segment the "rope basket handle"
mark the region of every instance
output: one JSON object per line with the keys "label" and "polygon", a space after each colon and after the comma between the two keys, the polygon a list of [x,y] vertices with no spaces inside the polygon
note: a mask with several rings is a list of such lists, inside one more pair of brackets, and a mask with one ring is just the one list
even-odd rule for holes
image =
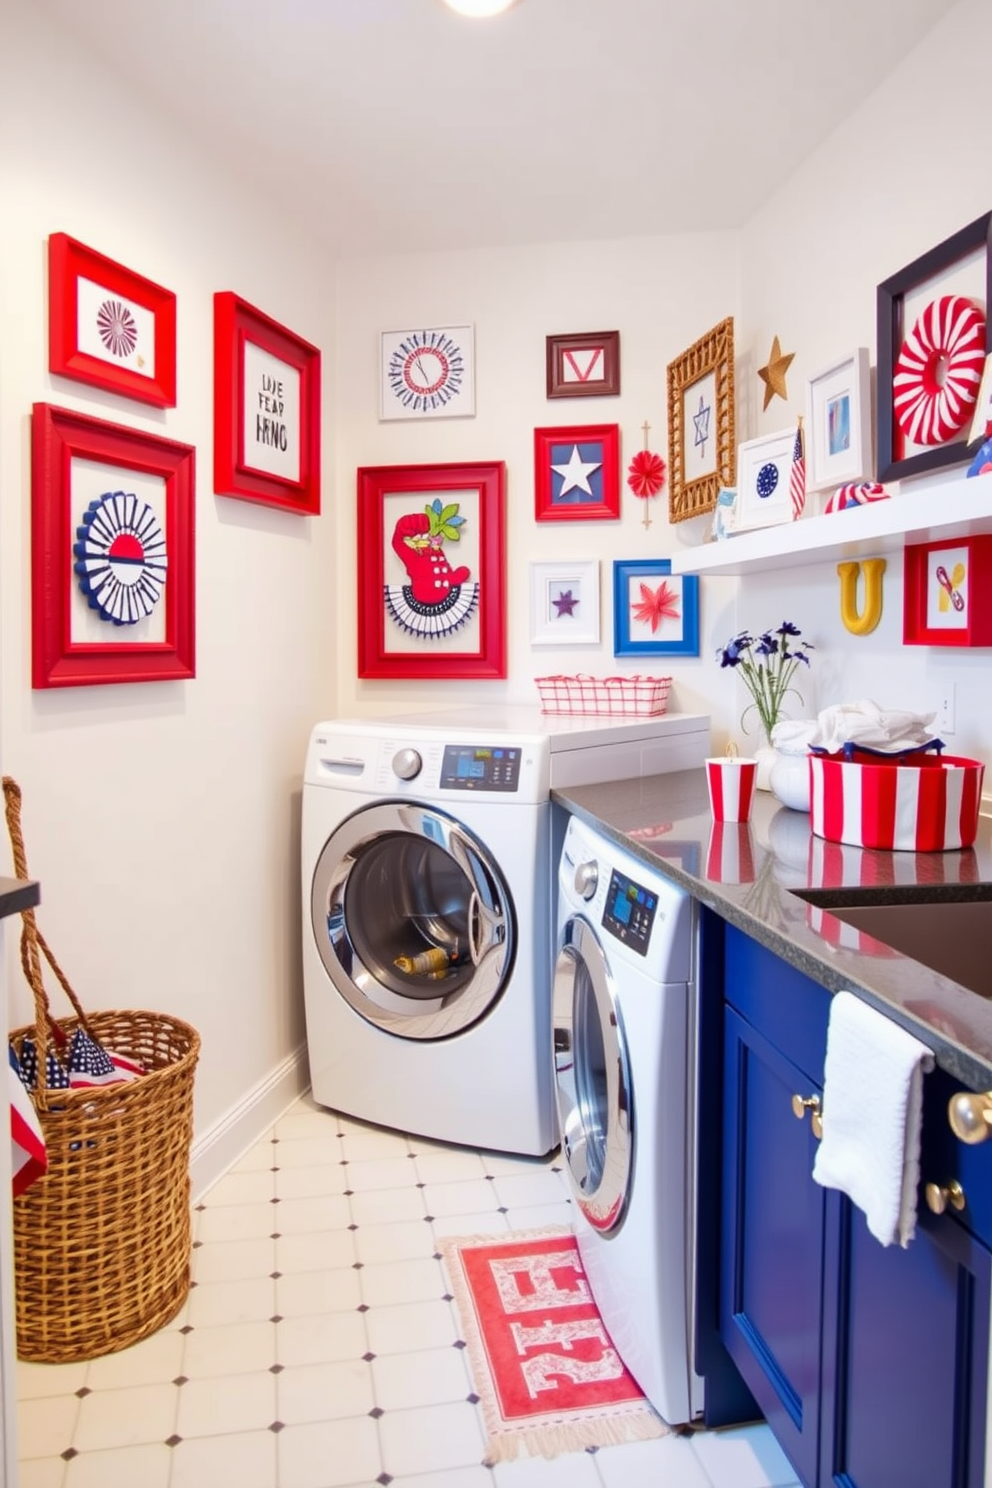
{"label": "rope basket handle", "polygon": [[[20,953],[22,969],[33,994],[35,1007],[35,1035],[38,1051],[38,1090],[47,1090],[47,1064],[49,1037],[56,1026],[43,980],[41,958],[43,954],[85,1030],[90,1033],[84,1011],[74,991],[37,926],[34,909],[21,910],[22,927]],[[21,820],[22,792],[17,782],[7,775],[2,778],[6,820],[12,848],[15,876],[19,880],[29,879]]]}

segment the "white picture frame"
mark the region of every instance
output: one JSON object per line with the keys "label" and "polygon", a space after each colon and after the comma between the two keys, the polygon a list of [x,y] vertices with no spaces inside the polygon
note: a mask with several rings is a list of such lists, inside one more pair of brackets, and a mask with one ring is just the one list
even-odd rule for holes
{"label": "white picture frame", "polygon": [[869,353],[866,347],[859,348],[823,369],[806,382],[806,487],[808,493],[834,489],[845,484],[873,480],[873,459]]}
{"label": "white picture frame", "polygon": [[531,610],[531,645],[536,646],[598,645],[600,638],[599,560],[563,562],[531,562],[530,568]]}
{"label": "white picture frame", "polygon": [[474,325],[468,324],[417,328],[380,332],[380,421],[467,417],[475,415],[475,368]]}
{"label": "white picture frame", "polygon": [[738,446],[736,521],[736,531],[756,529],[791,521],[793,516],[790,492],[790,473],[796,441],[796,431],[794,427],[748,441]]}

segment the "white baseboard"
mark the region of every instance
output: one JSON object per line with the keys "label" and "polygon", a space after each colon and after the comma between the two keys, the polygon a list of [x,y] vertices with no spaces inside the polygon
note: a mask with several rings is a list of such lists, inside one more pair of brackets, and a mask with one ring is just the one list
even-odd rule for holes
{"label": "white baseboard", "polygon": [[221,1178],[248,1149],[265,1134],[293,1102],[310,1087],[306,1045],[302,1044],[209,1129],[194,1140],[191,1153],[191,1191],[194,1202],[198,1201],[205,1191]]}

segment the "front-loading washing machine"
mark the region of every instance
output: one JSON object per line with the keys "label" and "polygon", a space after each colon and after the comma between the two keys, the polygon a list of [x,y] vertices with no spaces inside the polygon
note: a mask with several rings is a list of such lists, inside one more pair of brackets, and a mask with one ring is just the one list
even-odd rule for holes
{"label": "front-loading washing machine", "polygon": [[695,920],[692,901],[681,889],[574,816],[566,828],[559,869],[558,950],[553,983],[553,1045],[561,1142],[576,1208],[576,1237],[589,1285],[616,1350],[656,1410],[671,1425],[687,1423],[702,1414],[703,1383],[692,1368],[690,1343],[693,1169],[688,1157],[694,1038],[693,988]]}
{"label": "front-loading washing machine", "polygon": [[304,995],[312,1092],[321,1105],[381,1125],[459,1144],[532,1155],[546,1154],[558,1141],[551,1048],[550,993],[554,952],[551,787],[698,765],[709,750],[709,719],[701,715],[668,715],[655,719],[558,718],[506,707],[376,720],[331,720],[312,730],[303,784],[302,839]]}

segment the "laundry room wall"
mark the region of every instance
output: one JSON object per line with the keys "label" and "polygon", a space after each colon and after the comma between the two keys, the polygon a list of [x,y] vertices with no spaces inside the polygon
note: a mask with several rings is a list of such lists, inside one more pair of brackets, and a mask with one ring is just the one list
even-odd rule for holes
{"label": "laundry room wall", "polygon": [[[338,659],[334,638],[334,308],[327,290],[327,259],[297,226],[271,211],[264,195],[211,165],[208,141],[187,138],[80,41],[47,26],[30,5],[4,6],[0,42],[0,209],[3,227],[0,339],[0,761],[22,785],[29,868],[42,882],[41,926],[86,1006],[162,1009],[191,1021],[204,1038],[195,1112],[198,1140],[226,1125],[254,1097],[292,1098],[303,1070],[293,1062],[303,1043],[298,874],[300,777],[310,725],[335,706]],[[30,414],[38,400],[190,444],[196,449],[196,680],[32,691],[30,667]],[[324,512],[316,520],[213,494],[212,478],[212,295],[231,289],[323,350]],[[178,405],[161,412],[47,373],[46,240],[60,230],[176,292],[178,299]],[[12,1023],[30,1016],[10,933],[6,940]]]}
{"label": "laundry room wall", "polygon": [[[876,285],[992,208],[989,162],[992,100],[977,76],[978,61],[992,52],[992,9],[982,0],[960,0],[931,33],[753,216],[742,235],[741,355],[751,359],[750,386],[761,387],[752,370],[766,360],[774,334],[795,358],[788,372],[788,403],[775,399],[766,413],[753,403],[741,439],[792,427],[804,407],[806,380],[863,345],[876,364]],[[956,687],[956,731],[948,741],[954,752],[992,762],[992,695],[989,690],[989,650],[902,646],[902,560],[892,555],[884,577],[881,625],[867,637],[853,637],[841,624],[836,563],[744,577],[738,605],[742,625],[759,627],[786,615],[817,645],[806,704],[818,706],[870,697],[886,708],[934,709],[950,683]],[[960,466],[933,479],[963,479]],[[809,510],[820,511],[814,495]]]}
{"label": "laundry room wall", "polygon": [[[734,580],[707,581],[701,603],[700,657],[615,658],[613,646],[613,561],[667,556],[704,535],[710,519],[668,524],[668,486],[645,504],[626,487],[627,465],[644,444],[643,424],[650,424],[649,445],[668,462],[666,364],[723,318],[740,312],[738,237],[732,233],[649,238],[603,237],[590,200],[590,241],[484,251],[371,258],[341,262],[337,276],[338,382],[336,471],[338,487],[337,616],[342,658],[337,701],[343,716],[504,701],[538,704],[535,676],[553,673],[672,675],[671,709],[713,712],[715,727],[725,730],[731,721],[721,705],[732,689],[720,685],[713,649],[733,625]],[[496,682],[362,681],[356,675],[356,585],[375,581],[356,569],[356,469],[364,465],[435,464],[465,460],[506,461],[507,617],[508,677]],[[469,418],[378,421],[379,332],[407,327],[468,323],[476,328],[476,416]],[[621,437],[621,516],[615,520],[535,522],[534,429],[607,423],[619,425]],[[599,560],[600,644],[555,648],[531,646],[530,561]],[[545,362],[546,336],[615,329],[620,331],[621,395],[547,399]]]}

